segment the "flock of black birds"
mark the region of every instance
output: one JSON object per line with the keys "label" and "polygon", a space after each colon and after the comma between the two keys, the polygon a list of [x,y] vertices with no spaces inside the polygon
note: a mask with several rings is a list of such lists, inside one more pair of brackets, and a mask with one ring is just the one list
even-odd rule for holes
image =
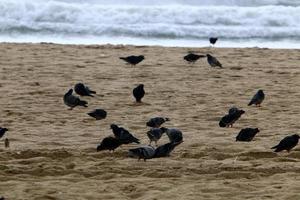
{"label": "flock of black birds", "polygon": [[[178,129],[161,127],[162,124],[170,120],[169,118],[159,117],[154,117],[149,120],[145,125],[151,128],[147,133],[150,143],[149,145],[141,146],[137,148],[129,149],[128,155],[131,157],[138,157],[139,160],[144,158],[144,160],[149,159],[169,156],[176,146],[183,142],[182,132]],[[108,150],[113,151],[120,146],[133,143],[140,144],[139,139],[134,136],[126,129],[115,124],[111,124],[110,127],[112,131],[114,136],[105,137],[97,147],[97,151]],[[64,103],[72,110],[74,107],[79,106],[87,107],[88,102],[81,99],[73,94],[73,89],[69,89],[67,93],[63,96]],[[81,96],[88,96],[92,97],[97,93],[91,90],[86,86],[82,83],[77,83],[74,87],[75,93]],[[143,84],[139,84],[136,88],[133,89],[132,93],[137,103],[141,103],[145,93]],[[96,109],[86,114],[98,120],[105,119],[107,115],[106,111],[102,109]],[[160,146],[157,146],[157,142],[165,132],[168,137],[170,142]],[[154,141],[157,148],[155,148],[150,144]]]}
{"label": "flock of black birds", "polygon": [[[170,120],[169,118],[159,117],[153,117],[145,125],[151,128],[147,133],[149,140],[149,145],[140,146],[136,148],[130,149],[128,155],[132,157],[136,157],[139,159],[148,159],[169,156],[176,146],[183,142],[182,132],[178,129],[161,127],[162,124]],[[126,129],[115,124],[111,124],[110,127],[112,130],[114,137],[111,136],[105,137],[97,147],[97,151],[107,150],[112,151],[122,145],[133,143],[140,144],[139,139],[135,137]],[[219,127],[232,127],[235,122],[246,112],[236,107],[232,107],[225,116],[223,116],[219,122]],[[297,145],[299,140],[299,135],[296,134],[286,137],[281,140],[278,145],[271,148],[278,152],[285,150],[289,151]],[[199,55],[192,53],[190,53],[182,58],[189,63],[195,63],[198,59],[206,57],[208,64],[212,67],[218,67],[222,68],[222,64],[216,58],[209,54],[203,55]],[[73,94],[73,89],[69,89],[63,98],[65,104],[72,110],[74,107],[79,106],[87,107],[88,102],[81,99]],[[236,141],[243,141],[250,142],[259,131],[259,128],[243,128],[236,137]],[[74,87],[75,93],[81,96],[88,96],[92,97],[97,93],[82,83],[77,83]],[[135,88],[133,89],[132,93],[137,103],[141,103],[145,94],[144,85],[140,84]],[[258,90],[249,103],[248,106],[255,105],[260,106],[265,97],[263,90]],[[136,56],[132,55],[127,57],[119,57],[131,65],[136,65],[145,59],[144,55]],[[106,119],[107,112],[102,109],[96,109],[86,114],[98,120]],[[169,142],[158,147],[157,143],[164,133],[169,137]],[[0,127],[0,140],[9,129]],[[213,46],[219,38],[210,38],[209,40],[212,46]],[[9,141],[7,137],[5,140],[5,147],[9,147]],[[157,148],[150,145],[154,141]]]}

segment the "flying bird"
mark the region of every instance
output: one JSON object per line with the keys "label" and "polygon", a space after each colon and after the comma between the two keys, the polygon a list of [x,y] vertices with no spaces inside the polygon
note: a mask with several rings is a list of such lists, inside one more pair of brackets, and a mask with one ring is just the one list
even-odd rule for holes
{"label": "flying bird", "polygon": [[151,118],[146,124],[146,126],[152,127],[154,128],[158,128],[164,123],[168,121],[170,121],[170,120],[169,118],[159,117],[153,117],[155,118]]}
{"label": "flying bird", "polygon": [[253,104],[257,106],[261,106],[260,105],[263,101],[265,97],[265,95],[263,91],[264,90],[258,90],[257,92],[252,98],[248,105],[249,106],[253,105]]}
{"label": "flying bird", "polygon": [[118,139],[110,136],[105,138],[104,138],[101,143],[97,147],[97,151],[107,150],[112,151],[113,151],[121,145],[122,145],[122,142]]}
{"label": "flying bird", "polygon": [[246,111],[242,110],[236,109],[238,110],[233,111],[235,110],[230,110],[229,113],[222,117],[220,121],[219,122],[219,126],[222,127],[227,127],[231,126],[232,127],[236,120],[237,121],[245,112]]}
{"label": "flying bird", "polygon": [[110,126],[112,130],[115,137],[120,140],[122,144],[136,143],[139,144],[139,139],[138,139],[135,137],[127,130],[122,127],[120,127],[115,124],[111,124],[111,126]]}
{"label": "flying bird", "polygon": [[160,139],[163,134],[165,130],[162,128],[154,128],[150,129],[147,133],[147,135],[150,141],[150,145],[149,143],[150,146],[153,141],[155,142],[155,145],[157,145],[157,141]]}
{"label": "flying bird", "polygon": [[87,102],[85,101],[80,100],[79,97],[72,95],[73,91],[73,89],[71,89],[64,95],[63,99],[65,104],[66,105],[70,107],[70,109],[72,109],[77,106],[89,107],[87,105]]}
{"label": "flying bird", "polygon": [[142,55],[136,56],[132,55],[132,56],[125,57],[121,57],[119,58],[127,62],[128,64],[135,65],[139,63],[145,59],[146,58]]}
{"label": "flying bird", "polygon": [[178,143],[183,141],[183,138],[182,133],[179,129],[173,128],[166,128],[162,127],[162,128],[167,135],[171,143]]}
{"label": "flying bird", "polygon": [[137,148],[131,149],[129,149],[129,151],[128,155],[131,157],[137,157],[139,162],[140,159],[144,159],[145,162],[146,160],[147,159],[152,159],[155,154],[155,148],[151,146],[142,146]]}
{"label": "flying bird", "polygon": [[186,60],[188,62],[193,64],[194,63],[200,58],[207,57],[204,55],[199,55],[191,53],[187,54],[185,57],[184,55],[184,60]]}
{"label": "flying bird", "polygon": [[246,128],[242,129],[239,133],[236,138],[236,141],[243,141],[248,142],[252,141],[255,136],[259,131],[259,129],[257,128]]}
{"label": "flying bird", "polygon": [[153,158],[166,157],[170,156],[170,154],[174,149],[177,146],[183,142],[181,141],[182,142],[173,143],[171,142],[160,146],[155,149],[155,153],[153,157]]}
{"label": "flying bird", "polygon": [[275,149],[274,153],[275,152],[279,152],[285,150],[289,151],[288,152],[298,144],[299,138],[300,136],[297,134],[293,134],[295,135],[287,136],[279,142],[279,144],[271,148],[271,149]]}
{"label": "flying bird", "polygon": [[74,87],[75,92],[79,95],[82,96],[89,96],[93,97],[92,93],[93,94],[96,94],[96,92],[89,89],[90,88],[86,86],[82,83],[77,83]]}
{"label": "flying bird", "polygon": [[0,139],[3,137],[7,130],[8,132],[8,130],[9,129],[5,128],[0,127]]}
{"label": "flying bird", "polygon": [[212,46],[217,42],[218,38],[216,37],[211,37],[210,36],[209,41]]}
{"label": "flying bird", "polygon": [[133,89],[133,95],[136,100],[136,102],[140,103],[143,101],[141,101],[145,94],[144,87],[144,85],[143,84],[139,84],[136,88]]}
{"label": "flying bird", "polygon": [[96,109],[88,113],[87,114],[92,117],[96,119],[97,120],[101,120],[106,118],[107,114],[107,112],[105,110],[101,109]]}
{"label": "flying bird", "polygon": [[217,60],[218,59],[214,57],[209,54],[205,55],[207,56],[207,60],[208,64],[212,67],[217,67],[217,66],[221,68],[222,68],[222,64]]}

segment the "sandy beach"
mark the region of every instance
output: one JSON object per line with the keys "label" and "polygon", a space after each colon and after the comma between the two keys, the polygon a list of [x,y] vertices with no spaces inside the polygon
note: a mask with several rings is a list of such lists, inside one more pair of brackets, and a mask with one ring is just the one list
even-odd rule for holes
{"label": "sandy beach", "polygon": [[[71,200],[127,199],[148,200],[172,199],[176,200],[257,199],[300,200],[300,193],[300,146],[290,152],[274,153],[270,148],[278,143],[283,137],[299,132],[300,106],[300,50],[248,48],[174,48],[139,46],[86,45],[24,44],[0,43],[0,120],[0,126],[8,128],[7,136],[11,143],[8,149],[4,148],[4,137],[0,141],[0,194],[9,200],[40,200],[44,199]],[[146,121],[153,116],[163,116],[171,118],[164,126],[177,128],[183,131],[184,142],[176,148],[170,157],[149,160],[145,162],[127,157],[127,150],[138,145],[124,145],[113,153],[108,151],[96,152],[96,147],[103,138],[112,134],[109,124],[115,123],[124,127],[140,139],[142,144],[148,144]],[[95,97],[81,98],[88,101],[88,108],[77,107],[70,111],[63,101],[63,95],[78,82],[83,82],[98,93]],[[224,69],[210,68],[205,58],[191,65],[183,61],[183,57],[189,50],[201,54],[210,53],[218,58],[223,65]],[[217,123],[232,105],[246,110],[245,114],[234,124],[233,128],[220,128]],[[235,137],[241,129],[247,127],[257,127],[261,131],[250,143],[235,142]],[[248,102],[258,89],[265,90],[266,98],[261,107],[248,107]],[[144,83],[146,94],[142,104],[136,104],[132,96],[132,89],[140,83]],[[126,64],[118,57],[144,54],[146,60],[134,67]],[[96,108],[105,109],[108,113],[107,118],[98,122],[85,114]],[[164,135],[158,144],[164,144],[169,140]]]}

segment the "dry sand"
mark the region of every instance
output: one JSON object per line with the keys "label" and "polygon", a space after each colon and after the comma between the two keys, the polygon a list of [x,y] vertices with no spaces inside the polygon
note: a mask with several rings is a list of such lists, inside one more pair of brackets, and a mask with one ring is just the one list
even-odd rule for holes
{"label": "dry sand", "polygon": [[[10,148],[5,150],[3,137],[0,146],[0,194],[9,200],[24,199],[58,199],[62,200],[89,199],[137,199],[142,200],[181,199],[185,200],[194,199],[278,199],[300,200],[300,151],[298,146],[292,152],[275,154],[269,149],[285,136],[299,132],[300,106],[300,50],[276,50],[253,48],[236,49],[204,48],[175,48],[120,46],[86,46],[43,44],[4,44],[0,44],[0,82],[1,102],[0,112],[1,126],[9,128],[8,136],[11,142]],[[184,143],[174,150],[171,157],[138,162],[134,159],[127,158],[127,150],[135,145],[123,146],[114,153],[104,152],[96,152],[96,146],[102,138],[112,134],[109,125],[113,122],[123,126],[136,135],[144,144],[148,144],[146,121],[152,116],[165,116],[172,119],[164,126],[180,128],[184,134]],[[83,82],[99,93],[95,98],[83,98],[89,102],[89,108],[76,108],[71,111],[63,104],[62,98],[65,92],[77,82]],[[190,49],[198,53],[213,53],[222,63],[225,69],[216,69],[209,67],[205,58],[192,65],[185,63],[182,58]],[[232,104],[243,108],[247,113],[230,128],[218,128],[218,122]],[[251,143],[236,143],[235,138],[240,129],[246,127],[257,127],[262,130]],[[139,83],[145,83],[146,96],[142,105],[136,105],[131,94],[131,89]],[[147,59],[135,68],[127,65],[117,57],[143,53]],[[248,107],[247,103],[258,89],[264,89],[267,97],[261,107]],[[101,121],[92,120],[86,113],[95,108],[102,108],[108,110],[108,117]],[[159,143],[164,144],[167,140],[165,135]]]}

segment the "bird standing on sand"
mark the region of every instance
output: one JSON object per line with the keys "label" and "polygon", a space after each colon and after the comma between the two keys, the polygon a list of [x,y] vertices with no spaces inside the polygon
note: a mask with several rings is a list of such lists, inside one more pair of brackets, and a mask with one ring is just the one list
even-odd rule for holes
{"label": "bird standing on sand", "polygon": [[209,54],[205,55],[207,56],[207,60],[208,64],[212,67],[217,67],[217,66],[221,68],[222,68],[222,64],[217,60],[218,59],[214,57]]}
{"label": "bird standing on sand", "polygon": [[162,127],[161,129],[163,129],[166,133],[171,143],[178,143],[183,141],[183,138],[182,133],[179,129],[173,128],[166,128]]}
{"label": "bird standing on sand", "polygon": [[246,128],[242,129],[239,133],[236,138],[236,141],[244,141],[248,142],[252,141],[255,136],[259,131],[259,129],[257,128]]}
{"label": "bird standing on sand", "polygon": [[135,65],[139,63],[145,59],[146,58],[142,55],[137,56],[131,55],[133,56],[124,57],[120,57],[120,59],[121,59],[132,65]]}
{"label": "bird standing on sand", "polygon": [[257,92],[252,98],[248,105],[249,106],[253,105],[253,104],[257,106],[261,106],[260,105],[263,101],[265,97],[265,95],[263,91],[264,90],[258,90]]}
{"label": "bird standing on sand", "polygon": [[105,110],[101,109],[96,109],[88,113],[87,114],[92,117],[96,119],[97,120],[101,120],[106,118],[107,114],[107,112]]}
{"label": "bird standing on sand", "polygon": [[170,153],[173,151],[176,146],[182,143],[182,140],[181,142],[173,143],[171,142],[160,146],[156,148],[155,153],[153,157],[153,158],[166,157],[170,156]]}
{"label": "bird standing on sand", "polygon": [[169,118],[159,117],[153,117],[155,118],[151,118],[146,124],[146,126],[152,127],[154,128],[158,128],[164,123],[168,121],[170,121],[170,120]]}
{"label": "bird standing on sand", "polygon": [[112,130],[115,137],[120,140],[122,144],[136,143],[139,144],[139,139],[135,138],[131,133],[122,127],[120,127],[115,124],[111,124],[111,126],[110,126]]}
{"label": "bird standing on sand", "polygon": [[275,152],[279,152],[285,150],[289,151],[288,152],[298,144],[299,138],[300,136],[297,134],[293,134],[295,135],[288,136],[281,140],[279,144],[271,148],[271,149],[275,149],[274,153]]}
{"label": "bird standing on sand", "polygon": [[184,56],[184,60],[186,60],[188,62],[193,64],[200,58],[207,57],[204,55],[199,55],[191,53],[187,54],[189,55]]}
{"label": "bird standing on sand", "polygon": [[221,118],[221,120],[219,122],[219,126],[222,127],[227,127],[231,126],[232,127],[236,120],[237,121],[241,116],[241,115],[245,113],[245,111],[243,110],[237,109],[239,108],[234,107],[229,110],[228,114],[227,114]]}
{"label": "bird standing on sand", "polygon": [[162,128],[154,128],[150,129],[147,133],[147,135],[150,141],[149,145],[151,145],[151,144],[154,140],[155,144],[156,145],[157,145],[157,141],[160,139],[163,134],[165,130]]}
{"label": "bird standing on sand", "polygon": [[218,39],[217,37],[211,37],[210,36],[209,41],[212,46],[214,46],[215,42],[216,43]]}
{"label": "bird standing on sand", "polygon": [[145,94],[144,87],[144,85],[143,84],[139,84],[136,88],[133,89],[133,95],[136,100],[137,103],[141,103],[143,101],[141,101]]}
{"label": "bird standing on sand", "polygon": [[91,94],[96,94],[96,92],[91,90],[86,86],[82,83],[77,83],[74,87],[75,92],[79,95],[82,96],[89,96],[93,97],[93,95]]}
{"label": "bird standing on sand", "polygon": [[110,136],[105,138],[104,138],[101,143],[101,144],[97,146],[97,151],[107,150],[112,151],[113,151],[121,145],[122,145],[122,142],[118,139]]}
{"label": "bird standing on sand", "polygon": [[3,137],[7,130],[8,132],[8,130],[9,129],[5,128],[0,127],[0,139]]}
{"label": "bird standing on sand", "polygon": [[65,105],[69,106],[71,110],[75,107],[78,106],[88,107],[87,106],[87,102],[85,101],[80,100],[79,97],[72,95],[73,91],[73,89],[70,89],[64,96],[63,98]]}
{"label": "bird standing on sand", "polygon": [[139,162],[140,159],[144,159],[145,162],[146,160],[147,159],[152,159],[155,154],[155,148],[151,146],[142,146],[137,148],[131,149],[129,149],[129,151],[128,155],[131,157],[137,157]]}

